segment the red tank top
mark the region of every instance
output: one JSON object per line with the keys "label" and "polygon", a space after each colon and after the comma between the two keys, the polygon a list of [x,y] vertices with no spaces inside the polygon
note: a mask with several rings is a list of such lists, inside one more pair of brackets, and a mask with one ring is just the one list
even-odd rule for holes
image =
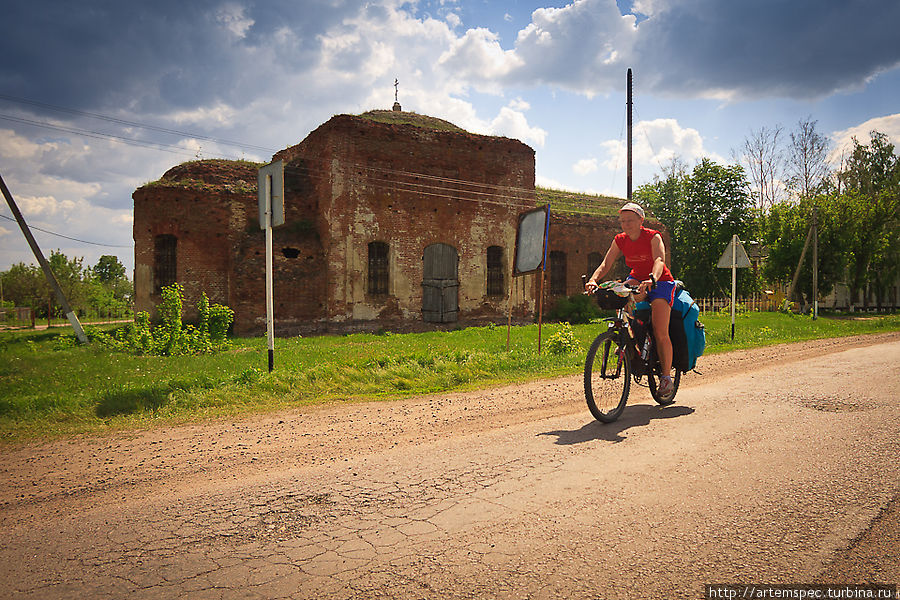
{"label": "red tank top", "polygon": [[[651,242],[652,238],[660,232],[642,226],[638,240],[633,240],[624,232],[615,236],[614,241],[624,256],[626,264],[632,269],[629,277],[641,281],[648,280],[654,261],[652,253]],[[658,281],[674,281],[672,274],[666,265]]]}

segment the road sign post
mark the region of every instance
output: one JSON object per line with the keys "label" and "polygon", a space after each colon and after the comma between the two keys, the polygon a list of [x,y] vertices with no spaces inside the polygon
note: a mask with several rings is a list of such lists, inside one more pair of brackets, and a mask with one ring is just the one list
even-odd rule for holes
{"label": "road sign post", "polygon": [[271,373],[274,368],[274,311],[273,288],[273,236],[272,227],[284,224],[284,188],[283,161],[275,161],[259,169],[258,180],[258,197],[259,203],[260,225],[265,231],[266,237],[266,314],[268,346],[268,369]]}
{"label": "road sign post", "polygon": [[732,272],[731,318],[731,339],[733,342],[735,335],[736,297],[736,272],[737,268],[749,268],[751,265],[749,258],[742,244],[737,235],[733,235],[732,239],[727,246],[717,265],[718,268],[730,268]]}

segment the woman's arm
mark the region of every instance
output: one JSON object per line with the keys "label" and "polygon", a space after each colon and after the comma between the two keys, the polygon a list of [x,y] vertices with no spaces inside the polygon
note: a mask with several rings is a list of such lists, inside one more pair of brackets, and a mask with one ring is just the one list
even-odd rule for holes
{"label": "woman's arm", "polygon": [[652,272],[657,282],[665,270],[665,248],[664,243],[660,234],[656,234],[651,240],[651,248],[654,261]]}
{"label": "woman's arm", "polygon": [[588,292],[597,287],[600,280],[604,277],[611,271],[616,260],[622,255],[621,251],[613,240],[602,262],[595,271],[586,283],[585,288]]}

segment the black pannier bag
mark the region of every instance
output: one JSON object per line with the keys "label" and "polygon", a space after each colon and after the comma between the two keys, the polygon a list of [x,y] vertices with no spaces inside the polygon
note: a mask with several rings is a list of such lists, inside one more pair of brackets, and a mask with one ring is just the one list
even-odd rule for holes
{"label": "black pannier bag", "polygon": [[629,299],[628,297],[622,297],[609,290],[601,289],[596,292],[595,295],[599,308],[606,310],[617,310],[624,307],[628,303]]}
{"label": "black pannier bag", "polygon": [[[703,354],[705,349],[705,331],[703,325],[698,321],[699,309],[687,291],[678,286],[669,324],[669,334],[673,348],[673,366],[685,372],[694,369],[697,358]],[[647,324],[648,330],[652,330],[649,303],[642,302],[637,304],[634,313],[635,317]],[[654,354],[657,349],[654,344]]]}

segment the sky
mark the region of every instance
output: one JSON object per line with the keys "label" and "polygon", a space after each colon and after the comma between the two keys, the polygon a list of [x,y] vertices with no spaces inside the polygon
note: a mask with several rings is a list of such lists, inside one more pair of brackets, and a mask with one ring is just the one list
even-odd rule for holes
{"label": "sky", "polygon": [[[474,133],[518,138],[536,151],[536,185],[625,197],[625,85],[627,68],[634,72],[634,186],[650,182],[676,157],[690,168],[703,157],[733,165],[746,139],[755,131],[782,126],[785,137],[804,120],[813,120],[837,157],[856,139],[868,144],[870,130],[882,131],[900,149],[900,2],[889,0],[585,0],[562,2],[527,0],[313,1],[309,0],[43,1],[2,0],[5,28],[0,40],[0,172],[46,256],[57,249],[91,267],[104,254],[116,255],[130,273],[133,268],[132,191],[180,163],[199,158],[232,158],[268,162],[276,151],[299,142],[333,115],[392,108],[396,79],[402,109],[446,119]],[[37,263],[4,202],[0,206],[0,272],[17,262]]]}

